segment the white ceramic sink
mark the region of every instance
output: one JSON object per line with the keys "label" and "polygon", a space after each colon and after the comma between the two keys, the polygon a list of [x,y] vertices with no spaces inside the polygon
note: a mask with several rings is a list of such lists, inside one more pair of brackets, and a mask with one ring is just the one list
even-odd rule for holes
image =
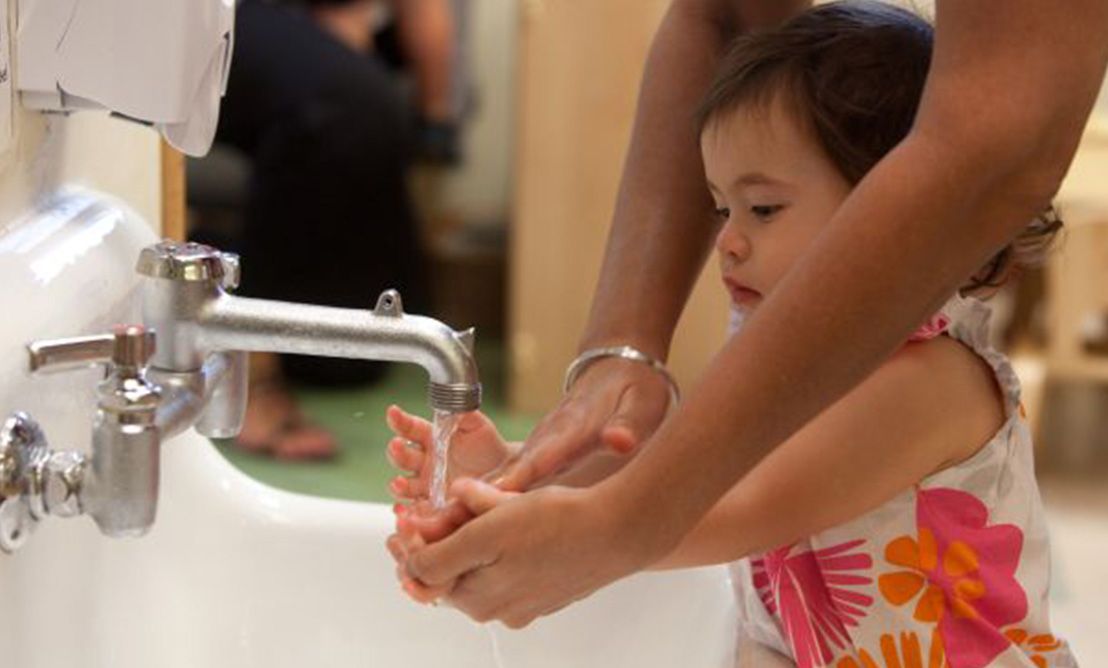
{"label": "white ceramic sink", "polygon": [[[0,555],[0,666],[15,668],[101,667],[106,668],[375,666],[403,668],[495,668],[490,630],[470,622],[453,610],[418,607],[402,595],[383,541],[392,528],[392,513],[386,505],[330,500],[282,492],[250,479],[231,466],[208,441],[191,431],[163,444],[159,516],[150,534],[140,539],[111,539],[100,536],[89,518],[47,519],[18,553]],[[17,410],[27,411],[42,425],[53,448],[86,450],[94,401],[95,370],[37,377],[27,374],[24,345],[33,340],[106,332],[116,322],[137,321],[134,263],[140,249],[154,240],[147,226],[126,208],[84,191],[63,197],[0,235],[0,294],[5,326],[0,332],[0,419]],[[719,668],[731,665],[734,622],[730,587],[724,568],[634,576],[520,632],[493,626],[505,668]]]}

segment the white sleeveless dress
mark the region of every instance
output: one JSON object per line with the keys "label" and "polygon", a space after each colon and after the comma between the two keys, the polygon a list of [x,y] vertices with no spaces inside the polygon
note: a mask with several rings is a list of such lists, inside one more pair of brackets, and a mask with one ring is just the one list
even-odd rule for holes
{"label": "white sleeveless dress", "polygon": [[786,656],[799,668],[1077,668],[1077,663],[1065,642],[1053,635],[1048,618],[1050,555],[1046,522],[1034,473],[1032,442],[1021,410],[1019,381],[1005,356],[989,346],[988,335],[989,308],[977,299],[954,297],[931,323],[974,350],[993,370],[1004,397],[1006,421],[992,439],[968,461],[938,472],[865,515],[791,545],[732,564],[743,642],[757,642]]}

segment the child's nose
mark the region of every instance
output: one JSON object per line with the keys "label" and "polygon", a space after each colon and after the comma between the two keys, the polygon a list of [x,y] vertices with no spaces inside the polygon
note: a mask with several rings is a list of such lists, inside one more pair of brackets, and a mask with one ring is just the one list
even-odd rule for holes
{"label": "child's nose", "polygon": [[716,246],[717,252],[734,262],[743,262],[749,258],[751,247],[749,239],[734,224],[726,223],[721,227],[716,239]]}

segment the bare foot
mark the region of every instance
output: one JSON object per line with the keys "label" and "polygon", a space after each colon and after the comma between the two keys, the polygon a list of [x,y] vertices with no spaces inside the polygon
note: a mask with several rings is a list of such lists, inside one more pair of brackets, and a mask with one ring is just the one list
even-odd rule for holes
{"label": "bare foot", "polygon": [[251,385],[247,410],[242,430],[236,440],[241,449],[261,454],[270,454],[283,459],[323,459],[333,457],[337,452],[337,442],[330,432],[311,421],[301,410],[294,397],[282,383],[273,381]]}

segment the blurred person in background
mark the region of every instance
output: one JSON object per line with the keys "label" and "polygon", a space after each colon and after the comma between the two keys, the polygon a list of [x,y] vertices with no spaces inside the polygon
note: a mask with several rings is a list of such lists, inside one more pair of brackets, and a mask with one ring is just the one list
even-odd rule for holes
{"label": "blurred person in background", "polygon": [[[240,1],[237,11],[234,53],[216,141],[245,153],[253,164],[236,248],[243,256],[242,295],[351,308],[372,308],[381,291],[398,288],[410,313],[427,310],[428,294],[417,217],[408,189],[408,170],[417,158],[451,165],[458,160],[454,83],[455,25],[452,0],[310,0],[299,2]],[[328,458],[338,451],[334,436],[303,413],[290,389],[290,383],[334,386],[371,383],[386,370],[382,363],[270,354],[252,356],[248,412],[238,443],[246,449],[289,459]],[[391,23],[395,51],[410,72],[411,86],[393,67],[374,36]]]}

